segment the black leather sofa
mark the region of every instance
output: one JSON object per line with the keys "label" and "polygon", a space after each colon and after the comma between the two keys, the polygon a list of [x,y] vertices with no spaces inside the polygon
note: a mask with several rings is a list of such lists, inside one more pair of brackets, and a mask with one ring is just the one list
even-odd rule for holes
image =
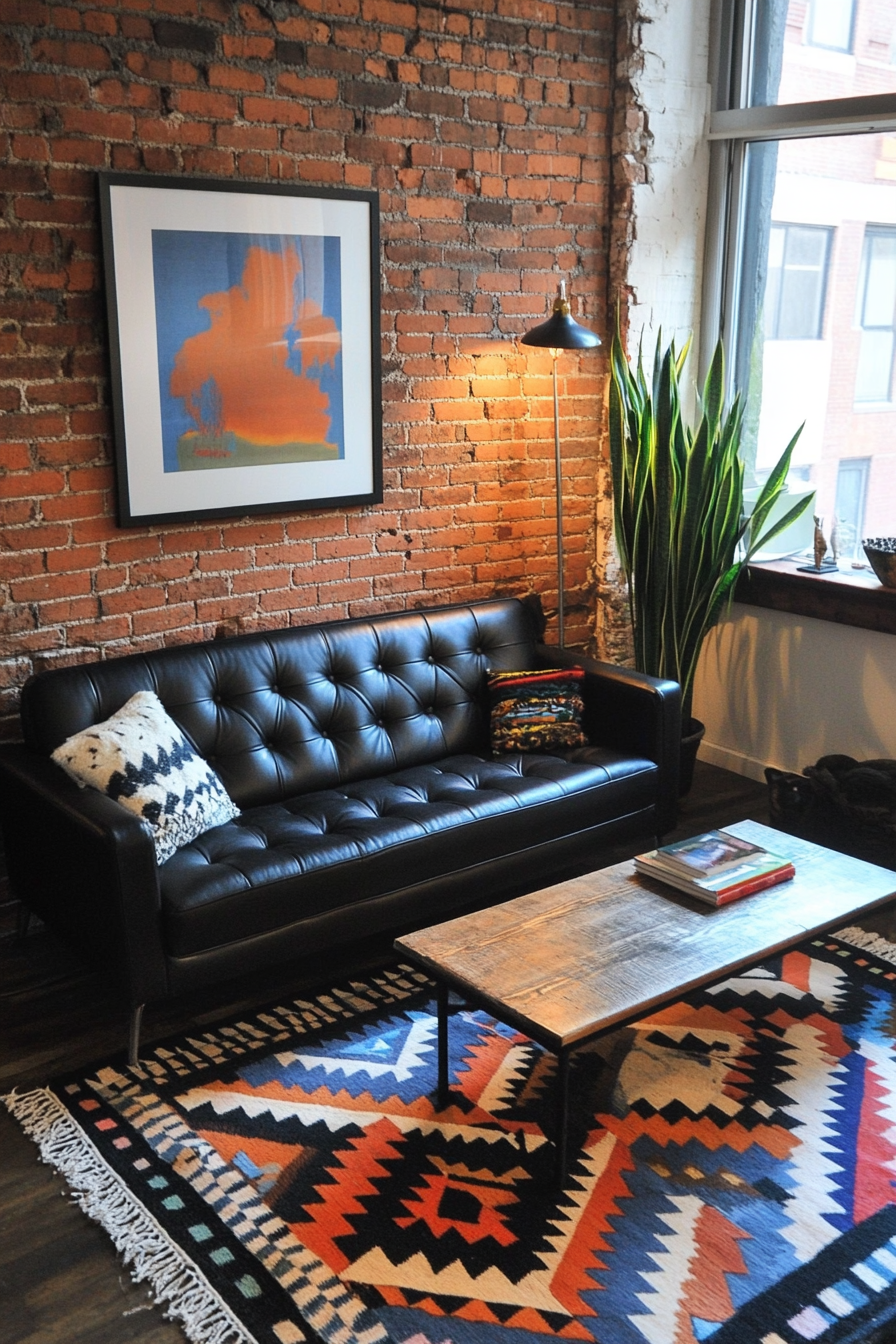
{"label": "black leather sofa", "polygon": [[[661,835],[675,823],[680,735],[679,686],[538,644],[531,610],[515,599],[486,602],[240,636],[48,671],[27,682],[20,702],[24,742],[0,748],[0,806],[11,888],[20,901],[119,983],[131,1011],[131,1056],[136,1057],[142,1005],[205,983],[293,959],[379,931],[424,926],[601,865],[601,848],[622,838]],[[78,788],[48,756],[69,735],[107,718],[138,690],[151,690],[222,780],[242,815],[200,836],[159,866],[148,829],[137,817],[100,792]],[[491,759],[485,682],[487,670],[515,670],[571,663],[585,667],[585,727],[590,745],[556,755],[520,754]]]}

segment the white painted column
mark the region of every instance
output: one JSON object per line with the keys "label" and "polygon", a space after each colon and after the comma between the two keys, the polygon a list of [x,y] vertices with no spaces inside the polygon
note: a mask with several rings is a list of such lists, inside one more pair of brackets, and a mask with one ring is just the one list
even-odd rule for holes
{"label": "white painted column", "polygon": [[[630,353],[634,353],[643,330],[645,353],[651,353],[661,326],[665,341],[674,336],[679,347],[688,335],[699,333],[701,285],[710,152],[706,138],[711,101],[708,80],[710,0],[645,0],[640,6],[643,68],[632,77],[638,103],[647,111],[647,128],[651,136],[646,183],[634,186],[635,234],[628,275],[636,299],[631,311]],[[696,376],[699,352],[693,347],[689,365],[692,378]]]}

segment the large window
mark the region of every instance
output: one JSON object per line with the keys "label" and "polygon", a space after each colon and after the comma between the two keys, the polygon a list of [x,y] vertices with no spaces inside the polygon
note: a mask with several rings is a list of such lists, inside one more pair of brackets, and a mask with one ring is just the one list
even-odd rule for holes
{"label": "large window", "polygon": [[[896,70],[888,58],[896,39],[896,0],[737,0],[719,8],[718,102],[711,121],[712,183],[702,348],[709,351],[719,328],[726,340],[734,381],[745,399],[744,453],[754,484],[762,480],[800,424],[790,485],[794,492],[812,486],[826,535],[837,517],[845,567],[861,557],[861,535],[896,534]],[[787,537],[788,550],[811,545],[811,518],[803,534]]]}

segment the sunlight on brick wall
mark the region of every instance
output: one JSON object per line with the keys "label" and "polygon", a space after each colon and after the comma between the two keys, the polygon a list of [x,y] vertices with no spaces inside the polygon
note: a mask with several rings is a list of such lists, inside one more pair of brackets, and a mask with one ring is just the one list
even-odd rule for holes
{"label": "sunlight on brick wall", "polygon": [[[505,594],[539,594],[554,627],[556,598],[550,358],[511,339],[547,315],[559,275],[570,278],[576,317],[606,335],[613,3],[480,0],[451,8],[378,0],[233,5],[213,0],[5,1],[0,46],[3,79],[0,341],[0,689],[6,736],[15,735],[18,687],[33,669],[232,632]],[[116,526],[96,179],[100,168],[378,189],[381,201],[385,498],[381,506],[275,514],[124,530]],[[592,634],[594,533],[606,364],[603,352],[561,358],[567,555],[567,641],[585,644]]]}

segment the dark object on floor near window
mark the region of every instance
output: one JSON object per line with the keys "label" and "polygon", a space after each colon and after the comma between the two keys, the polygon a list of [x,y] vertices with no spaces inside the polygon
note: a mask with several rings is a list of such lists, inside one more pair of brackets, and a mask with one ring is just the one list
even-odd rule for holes
{"label": "dark object on floor near window", "polygon": [[[239,974],[284,963],[376,933],[435,924],[473,905],[491,904],[599,866],[607,844],[665,833],[675,824],[680,740],[679,686],[539,643],[524,604],[510,599],[251,634],[54,670],[31,679],[21,697],[24,745],[0,747],[0,807],[12,893],[119,983],[132,1011],[132,1053],[137,1038],[140,1005]],[[65,739],[110,717],[138,691],[153,690],[194,751],[213,768],[241,815],[200,835],[158,864],[149,830],[138,816],[101,791],[79,788],[49,756]],[[487,672],[560,666],[582,666],[585,746],[491,757]]]}
{"label": "dark object on floor near window", "polygon": [[883,758],[859,762],[850,756],[834,754],[825,756],[799,774],[781,771],[770,767],[765,770],[769,793],[769,816],[772,825],[789,833],[886,867],[896,869],[896,760]]}

